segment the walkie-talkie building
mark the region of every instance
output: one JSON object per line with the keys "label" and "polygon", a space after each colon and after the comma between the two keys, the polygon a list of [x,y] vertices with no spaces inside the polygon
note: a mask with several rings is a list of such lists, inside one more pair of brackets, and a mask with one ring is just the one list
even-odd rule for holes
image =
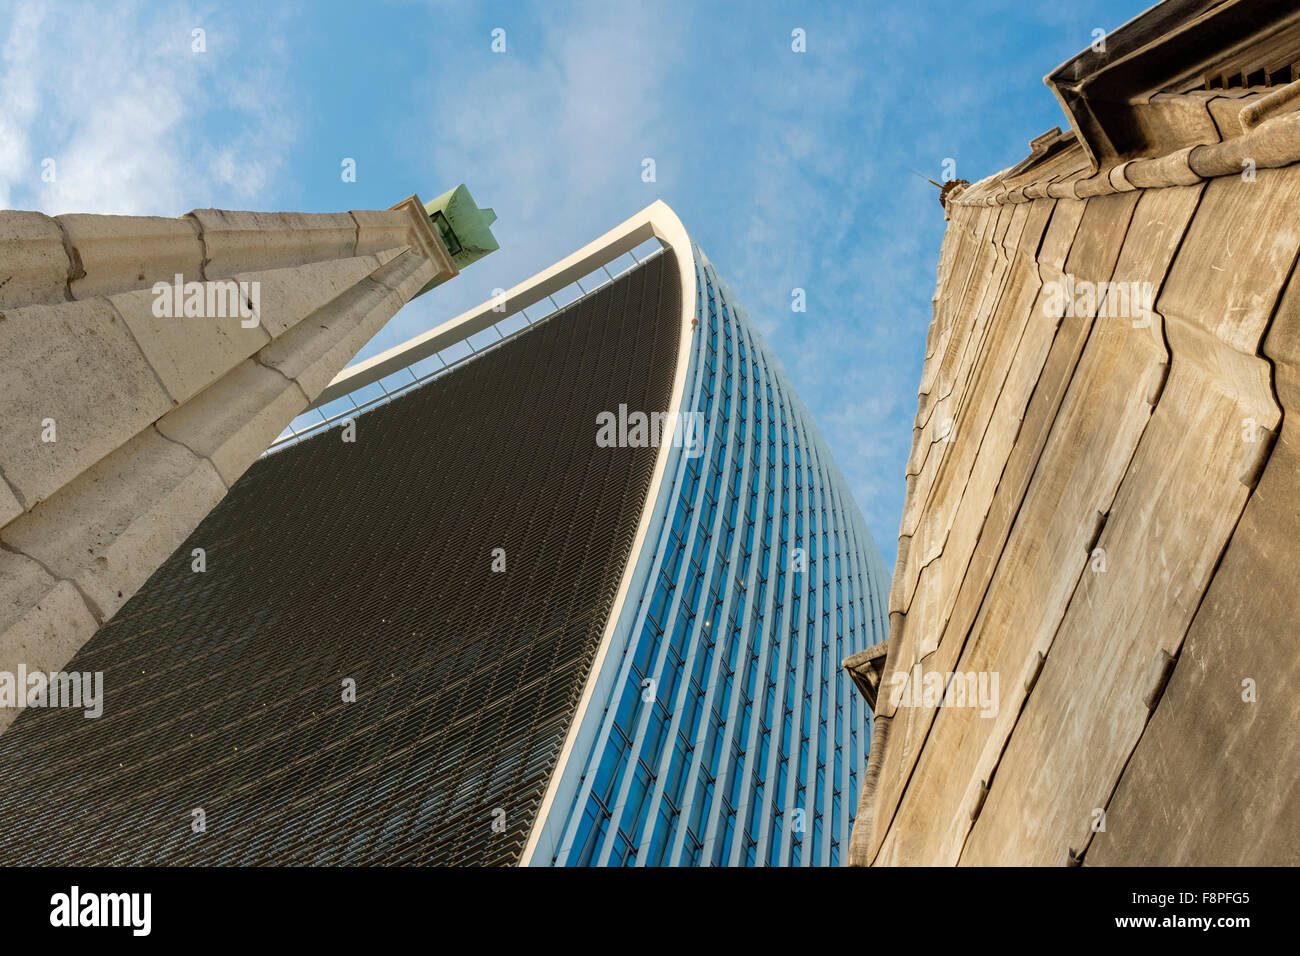
{"label": "walkie-talkie building", "polygon": [[[296,427],[246,473],[174,554],[64,668],[104,674],[103,715],[91,721],[70,709],[28,709],[0,739],[0,861],[141,864],[835,865],[844,859],[869,736],[869,714],[839,662],[885,639],[884,567],[842,476],[770,350],[671,211],[659,202],[587,247],[487,304],[338,375],[315,402],[316,426]],[[578,296],[561,307],[554,298],[576,285]]]}

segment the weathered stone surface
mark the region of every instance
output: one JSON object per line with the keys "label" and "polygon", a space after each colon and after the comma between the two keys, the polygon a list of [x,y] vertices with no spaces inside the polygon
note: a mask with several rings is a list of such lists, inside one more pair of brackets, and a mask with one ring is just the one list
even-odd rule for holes
{"label": "weathered stone surface", "polygon": [[[94,300],[18,309],[6,312],[0,323],[0,355],[4,355],[4,375],[0,379],[0,470],[31,508],[165,413],[172,404],[135,342],[126,324],[105,300]],[[45,421],[53,419],[54,441],[47,443]]]}
{"label": "weathered stone surface", "polygon": [[310,399],[319,394],[343,366],[405,302],[394,289],[413,287],[418,290],[433,274],[433,266],[427,261],[408,253],[383,266],[370,277],[359,282],[331,305],[329,316],[320,316],[321,321],[300,324],[277,339],[259,353],[258,361],[279,371],[287,377],[296,380]]}
{"label": "weathered stone surface", "polygon": [[238,274],[233,278],[241,282],[258,282],[261,326],[274,338],[326,305],[378,269],[382,263],[376,256],[366,256],[312,263],[296,267]]}
{"label": "weathered stone surface", "polygon": [[1157,94],[1146,104],[1146,108],[1135,111],[1144,138],[1151,143],[1158,143],[1179,148],[1202,143],[1214,143],[1219,141],[1220,134],[1204,98],[1192,95],[1178,94]]}
{"label": "weathered stone surface", "polygon": [[[1059,201],[1040,243],[1008,217],[1026,206],[952,206],[921,393],[891,608],[891,636],[863,802],[852,839],[852,863],[1060,864],[1068,853],[1089,863],[1260,862],[1277,859],[1241,823],[1232,847],[1219,846],[1212,813],[1227,814],[1234,797],[1283,845],[1300,831],[1290,772],[1249,775],[1246,758],[1293,767],[1300,751],[1280,740],[1296,713],[1289,701],[1244,713],[1235,647],[1247,642],[1252,673],[1289,673],[1299,665],[1286,630],[1297,615],[1255,593],[1284,586],[1275,573],[1296,533],[1276,510],[1294,497],[1296,465],[1289,440],[1269,446],[1286,404],[1300,398],[1299,341],[1300,292],[1278,309],[1279,296],[1300,254],[1300,228],[1286,211],[1300,206],[1300,167],[1261,168],[1254,183],[1234,175],[1187,187],[1143,188],[1140,160],[1109,176],[1111,188],[1068,209]],[[916,665],[924,672],[998,675],[997,712],[888,699],[891,677],[911,686]],[[1046,286],[1067,276],[1102,285],[1088,306],[1044,326]],[[1236,780],[1220,798],[1208,782],[1226,749],[1242,754],[1225,761]],[[1176,661],[1163,698],[1153,680],[1156,659]],[[1022,255],[1034,260],[1043,290],[1017,264]],[[1209,715],[1191,716],[1205,693],[1216,696]],[[1133,282],[1151,288],[1152,308],[1137,289],[1126,305]],[[1104,810],[1110,833],[1094,834],[1094,822]],[[1185,752],[1185,771],[1170,755]]]}
{"label": "weathered stone surface", "polygon": [[20,619],[26,614],[29,608],[52,589],[57,582],[33,559],[15,552],[0,549],[0,634],[4,634]]}
{"label": "weathered stone surface", "polygon": [[[1172,865],[1292,865],[1300,830],[1294,787],[1300,778],[1300,738],[1294,730],[1300,715],[1295,687],[1300,680],[1300,641],[1295,640],[1295,622],[1300,619],[1300,590],[1295,583],[1294,544],[1300,537],[1300,449],[1296,448],[1294,419],[1287,415],[1272,453],[1187,635],[1166,691],[1139,743],[1109,805],[1106,831],[1094,834],[1086,862],[1097,865],[1141,865],[1156,861]],[[1286,409],[1300,408],[1300,285],[1293,278],[1268,334],[1263,352],[1274,363],[1278,395]]]}
{"label": "weathered stone surface", "polygon": [[[987,602],[968,636],[953,635],[959,646],[946,645],[936,659],[922,660],[943,642],[931,631],[943,625],[932,606],[910,608],[907,635],[917,641],[913,664],[921,661],[923,671],[952,671],[945,665],[964,654],[961,671],[1003,672],[997,715],[990,720],[972,709],[942,711],[936,716],[915,771],[915,790],[898,812],[901,819],[880,850],[880,862],[895,862],[915,854],[937,854],[936,862],[955,862],[970,818],[962,813],[973,796],[966,787],[939,788],[941,778],[929,769],[946,758],[957,762],[950,770],[953,779],[971,779],[974,787],[991,775],[983,765],[991,749],[996,754],[1015,714],[1015,705],[1007,700],[1021,680],[1018,667],[1000,667],[999,660],[1028,657],[1035,636],[1051,629],[1045,622],[1069,593],[1067,580],[1046,579],[1041,587],[1030,589],[1025,585],[1037,582],[1004,553],[999,572],[1005,582],[1021,578],[1017,587],[992,581]],[[1078,567],[1067,555],[1078,552],[1068,536],[1055,532],[1074,523],[1066,504],[1068,471],[1047,473],[1040,468],[1034,475],[1031,492],[1016,522],[1021,534],[1005,547],[1032,567]],[[1104,231],[1105,240],[1092,234],[1098,223],[1127,222],[1137,198],[1130,193],[1095,200],[1086,207],[1063,272],[1095,282],[1110,280],[1123,234]],[[1092,325],[1093,314],[1076,314],[1054,319],[1042,295],[1031,318],[1056,333],[1040,383],[1048,387],[1039,394],[1053,415],[1038,420],[1044,424],[1054,423],[1072,368],[1076,365]],[[1015,441],[1042,448],[1052,431],[1040,425],[1037,429],[1019,428]],[[932,827],[923,832],[912,824],[914,813],[936,813],[932,819],[953,820],[952,828]],[[1025,519],[1023,509],[1035,501],[1050,530]],[[920,733],[928,723],[921,715],[906,715]],[[1052,356],[1066,365],[1065,374],[1051,375]],[[958,439],[981,444],[979,434]],[[900,729],[895,720],[893,741],[898,742]],[[984,437],[991,451],[1000,445]],[[1006,490],[1014,494],[1017,484],[1008,482]],[[1066,445],[1073,455],[1081,449]],[[909,662],[905,653],[898,666]]]}
{"label": "weathered stone surface", "polygon": [[[1094,781],[1108,793],[1119,770],[1113,766],[1098,769],[1090,760],[1127,751],[1122,738],[1133,730],[1099,688],[1098,656],[1150,660],[1161,633],[1177,632],[1178,614],[1159,599],[1172,592],[1160,561],[1142,548],[1180,548],[1190,561],[1176,573],[1190,575],[1191,541],[1178,540],[1176,529],[1149,528],[1151,493],[1173,480],[1196,485],[1187,492],[1213,512],[1212,481],[1204,468],[1188,468],[1188,462],[1207,451],[1191,441],[1182,449],[1170,449],[1163,428],[1178,434],[1186,420],[1199,420],[1201,410],[1184,408],[1176,399],[1185,384],[1175,350],[1175,370],[1150,425],[1147,397],[1163,376],[1166,357],[1158,324],[1142,330],[1127,320],[1099,316],[1039,469],[1073,486],[1081,506],[1074,511],[1063,501],[1056,518],[1032,516],[1025,527],[1038,527],[1045,539],[1071,541],[1078,558],[1040,561],[1030,580],[1069,580],[1071,571],[1078,573],[1066,614],[1049,620],[1032,650],[1003,657],[1004,674],[1040,652],[1047,660],[1024,715],[1014,717],[1026,693],[1022,683],[1012,687],[1013,696],[1002,705],[1011,708],[1016,731],[1000,760],[992,791],[962,855],[962,862],[1015,859],[1049,864],[1086,841],[1060,835],[1078,823],[1085,833],[1100,798],[1089,791]],[[1198,188],[1147,193],[1129,231],[1115,276],[1138,277],[1158,287],[1196,205]],[[1077,697],[1071,718],[1074,729],[1088,727],[1088,740],[1058,740],[1059,752],[1044,754],[1042,736],[1055,732],[1062,681],[1087,681],[1095,691]],[[1034,788],[1063,787],[1063,794],[1050,808],[1033,806],[1033,820],[1021,819],[1014,839],[1009,830],[1011,817],[1031,798],[1024,775],[1031,774]],[[1215,553],[1214,522],[1190,523],[1203,553]],[[1147,482],[1135,477],[1143,457],[1158,448]],[[1092,548],[1103,547],[1108,564],[1103,572],[1093,567]],[[1143,667],[1121,671],[1131,686],[1143,681]],[[1059,447],[1082,458],[1067,461],[1053,456]],[[1102,515],[1108,515],[1101,539],[1092,541]],[[1080,774],[1073,782],[1055,781],[1052,774]],[[1191,395],[1205,390],[1204,383],[1191,383]],[[1129,692],[1140,704],[1142,687]],[[1212,429],[1203,429],[1206,442],[1213,441]]]}
{"label": "weathered stone surface", "polygon": [[260,323],[247,328],[239,315],[222,318],[202,316],[157,317],[154,313],[155,295],[148,289],[111,296],[108,300],[125,321],[155,372],[175,402],[182,403],[244,359],[255,353],[271,339]]}
{"label": "weathered stone surface", "polygon": [[[34,560],[22,554],[0,549],[0,671],[14,673],[20,663],[30,669],[47,669],[60,667],[92,633],[97,626],[73,584],[57,581]],[[0,708],[0,731],[16,715],[6,708]]]}
{"label": "weathered stone surface", "polygon": [[356,255],[372,255],[406,246],[419,246],[412,232],[412,220],[406,210],[392,210],[352,210],[350,214],[357,224],[357,234]]}
{"label": "weathered stone surface", "polygon": [[384,265],[401,255],[416,248],[411,246],[401,246],[392,248],[379,250],[373,253],[374,257],[377,261],[379,265]]}
{"label": "weathered stone surface", "polygon": [[189,402],[164,416],[157,424],[158,430],[165,436],[183,444],[198,454],[211,460],[227,486],[232,485],[289,423],[306,408],[308,401],[298,384],[249,358]]}
{"label": "weathered stone surface", "polygon": [[[436,269],[434,263],[416,256],[410,256],[401,268],[387,269],[375,274],[374,279],[396,293],[402,304],[411,300],[436,273]],[[392,264],[397,264],[398,260],[394,259]]]}
{"label": "weathered stone surface", "polygon": [[32,304],[48,304],[66,301],[68,296],[67,288],[71,267],[58,224],[51,218],[36,212],[5,210],[0,212],[0,310]]}
{"label": "weathered stone surface", "polygon": [[187,214],[201,225],[206,258],[205,273],[207,278],[226,278],[241,272],[281,268],[324,260],[350,258],[355,255],[357,223],[349,213],[309,213],[232,211],[200,208]]}
{"label": "weathered stone surface", "polygon": [[1220,141],[1242,135],[1244,131],[1240,117],[1242,108],[1255,97],[1243,98],[1215,96],[1207,101],[1207,107],[1218,129]]}
{"label": "weathered stone surface", "polygon": [[110,617],[153,572],[161,558],[171,553],[225,494],[226,488],[213,465],[150,427],[47,500],[0,531],[0,541],[7,547],[36,559],[58,577],[74,580],[100,622]]}
{"label": "weathered stone surface", "polygon": [[7,483],[0,476],[0,527],[2,527],[15,517],[22,513],[23,507]]}
{"label": "weathered stone surface", "polygon": [[[1185,640],[1170,682],[1107,808],[1106,831],[1093,834],[1086,860],[1089,865],[1293,865],[1300,828],[1295,789],[1300,776],[1300,742],[1295,684],[1300,680],[1300,643],[1295,638],[1295,622],[1300,619],[1300,590],[1295,587],[1293,548],[1300,535],[1300,513],[1295,506],[1300,459],[1284,424],[1283,432]],[[1247,699],[1247,679],[1254,682],[1255,699]]]}
{"label": "weathered stone surface", "polygon": [[[925,487],[918,482],[913,491],[920,505],[908,512],[912,527],[903,529],[922,542],[924,560],[911,563],[903,578],[903,607],[910,607],[921,568],[938,559],[944,552],[958,501],[962,500],[977,451],[988,448],[975,441],[956,442],[958,432],[1003,437],[1008,448],[1014,431],[989,432],[990,419],[1035,306],[1042,283],[1035,261],[1022,254],[1013,260],[997,291],[989,322],[981,312],[975,322],[990,325],[981,347],[968,347],[969,364],[955,373],[961,384],[958,405],[952,409],[951,426],[944,429],[947,436],[934,447],[957,457],[935,472]],[[1052,202],[1034,204],[1032,230],[1040,237],[1052,211]],[[1038,237],[1024,235],[1023,224],[1014,232],[1013,241],[1037,247]],[[1017,370],[1026,371],[1034,366],[1022,356]],[[1050,332],[1051,323],[1039,322],[1037,327]],[[1017,389],[1015,393],[1027,396],[1027,392]],[[1002,454],[998,472],[1006,457]],[[1028,205],[1015,208],[1029,211]]]}
{"label": "weathered stone surface", "polygon": [[70,214],[57,217],[78,257],[83,275],[70,283],[71,294],[79,300],[150,287],[159,280],[172,284],[177,273],[186,281],[201,281],[204,254],[196,222],[190,219],[80,214]]}
{"label": "weathered stone surface", "polygon": [[[1060,398],[1060,389],[1034,390],[1041,373],[1044,382],[1060,383],[1065,366],[1073,360],[1074,339],[1064,336],[1054,345],[1058,321],[1045,313],[1040,296],[1028,307],[1015,296],[1008,300],[998,321],[1015,323],[1024,330],[1007,341],[1021,343],[998,398],[993,421],[1004,423],[999,431],[1002,440],[982,444],[976,468],[980,488],[997,481],[998,494],[973,561],[978,568],[995,559],[1032,471],[1033,459],[1027,450],[1036,448]],[[877,801],[881,807],[891,808],[919,753],[934,711],[916,707],[893,708],[882,692],[881,713],[894,713],[891,738],[898,742],[881,753]],[[1050,224],[1043,239],[1040,269],[1049,280],[1060,279],[1069,247],[1083,214],[1083,203],[1072,200],[1042,203],[1038,211],[1039,222],[1050,213]],[[920,645],[934,640],[919,629],[926,617],[910,612],[891,614],[891,649],[886,671],[909,675],[921,656]],[[957,622],[949,626],[953,637],[945,642],[945,656],[955,658],[971,625],[988,580],[986,571],[962,579]],[[923,586],[921,594],[926,606],[942,603],[931,595],[935,581],[945,580],[928,572],[917,577]],[[895,577],[896,592],[902,590],[901,583],[910,577],[911,552],[900,547],[900,565]],[[874,855],[884,831],[877,828],[872,839],[860,838],[858,844]],[[960,565],[962,546],[947,551],[936,571],[952,561]],[[979,433],[979,429],[962,429],[958,434],[958,447]],[[1014,445],[1011,459],[1007,462],[1005,446],[1019,437],[1026,439]],[[1028,247],[1036,248],[1042,225],[1036,225]],[[900,613],[907,604],[900,603],[896,608]]]}
{"label": "weathered stone surface", "polygon": [[1195,147],[1187,147],[1163,157],[1147,160],[1137,160],[1126,165],[1124,174],[1126,181],[1139,188],[1157,188],[1176,185],[1191,185],[1200,182],[1200,176],[1191,169],[1189,158]]}
{"label": "weathered stone surface", "polygon": [[[30,672],[39,670],[47,672],[60,669],[94,633],[98,625],[72,584],[68,582],[54,582],[46,576],[50,585],[49,589],[26,597],[16,617],[0,626],[0,670],[16,674],[21,664]],[[0,733],[21,713],[21,708],[0,707]],[[5,567],[6,559],[16,556],[0,553],[0,567]]]}
{"label": "weathered stone surface", "polygon": [[1239,176],[1247,167],[1263,169],[1288,166],[1300,159],[1300,112],[1289,112],[1268,120],[1246,134],[1218,144],[1197,147],[1189,155],[1189,166],[1204,178]]}
{"label": "weathered stone surface", "polygon": [[[1146,722],[1149,664],[1157,650],[1175,653],[1247,493],[1237,480],[1240,464],[1229,457],[1216,467],[1206,466],[1216,452],[1238,446],[1239,429],[1223,399],[1197,375],[1182,373],[1176,358],[1169,383],[1117,496],[1099,543],[1108,556],[1106,573],[1088,570],[1084,547],[1076,564],[1083,569],[1068,610],[1055,635],[1035,649],[1046,653],[1046,664],[1000,759],[988,802],[962,853],[962,863],[1019,862],[1051,866],[1068,851],[1085,847],[1096,810],[1103,809]],[[1170,523],[1161,502],[1180,501],[1180,521]],[[1188,434],[1187,421],[1217,421],[1218,428],[1201,427]],[[1175,563],[1161,563],[1160,554],[1179,556]]]}

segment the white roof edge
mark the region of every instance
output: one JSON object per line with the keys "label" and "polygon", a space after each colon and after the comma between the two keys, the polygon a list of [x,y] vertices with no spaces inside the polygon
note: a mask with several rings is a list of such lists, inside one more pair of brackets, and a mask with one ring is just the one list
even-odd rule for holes
{"label": "white roof edge", "polygon": [[[674,413],[681,409],[694,348],[695,331],[691,323],[696,307],[696,272],[693,245],[684,226],[668,204],[659,199],[594,242],[507,293],[507,298],[526,290],[525,295],[546,283],[557,282],[557,289],[586,273],[574,272],[585,268],[587,272],[654,236],[665,248],[675,252],[681,292],[681,311],[677,360],[669,408]],[[580,698],[520,858],[518,866],[548,865],[549,857],[534,861],[548,816],[554,808],[570,758],[574,757],[584,716],[592,702],[598,679],[614,640],[614,633],[633,586],[638,558],[647,543],[654,518],[655,504],[665,485],[669,463],[678,416],[669,414],[665,430],[661,435],[653,475],[643,503],[637,529],[606,623]],[[476,314],[478,309],[453,323]]]}
{"label": "white roof edge", "polygon": [[[671,208],[660,199],[569,256],[507,290],[503,299],[495,297],[466,312],[377,355],[342,370],[305,410],[312,410],[406,368],[445,349],[546,298],[652,238],[657,238],[664,247],[680,250],[679,265],[690,259],[691,242],[683,225]],[[689,307],[693,310],[694,268],[690,268],[691,284],[683,284],[683,295],[690,289],[692,297]]]}

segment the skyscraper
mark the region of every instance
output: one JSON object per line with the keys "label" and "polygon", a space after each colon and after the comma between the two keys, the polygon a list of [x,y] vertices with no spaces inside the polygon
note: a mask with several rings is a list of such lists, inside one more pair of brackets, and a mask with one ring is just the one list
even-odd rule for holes
{"label": "skyscraper", "polygon": [[[658,202],[587,247],[481,307],[340,374],[318,397],[320,427],[292,433],[245,474],[185,543],[64,669],[105,675],[101,717],[66,709],[29,709],[0,740],[0,860],[92,863],[399,863],[577,865],[837,864],[844,855],[868,738],[868,713],[838,662],[884,639],[883,566],[844,480],[773,355],[669,208]],[[533,319],[527,312],[577,282],[578,298]]]}

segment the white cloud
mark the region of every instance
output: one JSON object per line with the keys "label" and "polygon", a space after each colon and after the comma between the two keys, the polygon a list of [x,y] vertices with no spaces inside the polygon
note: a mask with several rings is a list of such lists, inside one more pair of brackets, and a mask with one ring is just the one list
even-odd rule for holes
{"label": "white cloud", "polygon": [[[680,58],[678,38],[688,18],[659,16],[654,8],[590,4],[554,6],[537,22],[502,18],[507,34],[507,53],[492,54],[489,34],[482,33],[480,45],[465,41],[452,45],[414,99],[427,105],[401,138],[429,145],[430,191],[466,181],[479,203],[496,207],[501,220],[493,227],[502,247],[428,301],[417,301],[401,313],[362,354],[382,350],[433,324],[433,309],[441,319],[489,299],[493,287],[509,287],[573,251],[663,195],[660,184],[641,182],[642,159],[656,158],[660,180],[671,173],[675,124],[662,95],[662,86]],[[467,84],[447,84],[446,76],[471,77]]]}
{"label": "white cloud", "polygon": [[[158,7],[87,5],[58,17],[42,16],[43,3],[23,3],[13,15],[5,43],[5,68],[0,80],[0,205],[33,208],[52,214],[71,212],[178,215],[197,205],[214,205],[216,196],[252,201],[265,191],[294,135],[281,117],[283,75],[271,66],[252,68],[241,62],[240,39],[233,27],[183,6]],[[191,30],[206,22],[207,52],[191,50]],[[42,181],[42,159],[53,159],[54,181]]]}
{"label": "white cloud", "polygon": [[0,80],[0,208],[10,207],[11,182],[33,167],[27,128],[37,114],[39,99],[34,76],[39,53],[36,38],[45,9],[39,4],[24,4],[14,12],[11,31],[3,46],[3,61],[8,66]]}
{"label": "white cloud", "polygon": [[[362,354],[389,347],[559,259],[658,197],[670,201],[718,266],[790,375],[828,441],[884,553],[893,555],[924,326],[910,318],[929,303],[934,254],[907,240],[909,222],[943,222],[932,195],[903,195],[883,180],[878,145],[892,141],[886,126],[887,100],[876,88],[880,61],[861,54],[878,46],[862,24],[809,23],[809,53],[796,54],[789,49],[788,29],[759,12],[756,28],[742,12],[707,19],[682,2],[653,9],[630,4],[555,8],[540,24],[507,20],[508,53],[492,55],[487,34],[458,46],[451,62],[441,62],[422,97],[432,105],[410,141],[432,143],[433,166],[449,183],[467,179],[479,201],[497,206],[502,249],[436,295],[406,308]],[[790,313],[790,291],[804,286],[812,304],[806,314]],[[640,162],[647,155],[658,162],[658,184],[640,184]],[[861,217],[883,208],[893,215],[865,235]],[[473,77],[469,85],[447,85],[446,75]]]}

